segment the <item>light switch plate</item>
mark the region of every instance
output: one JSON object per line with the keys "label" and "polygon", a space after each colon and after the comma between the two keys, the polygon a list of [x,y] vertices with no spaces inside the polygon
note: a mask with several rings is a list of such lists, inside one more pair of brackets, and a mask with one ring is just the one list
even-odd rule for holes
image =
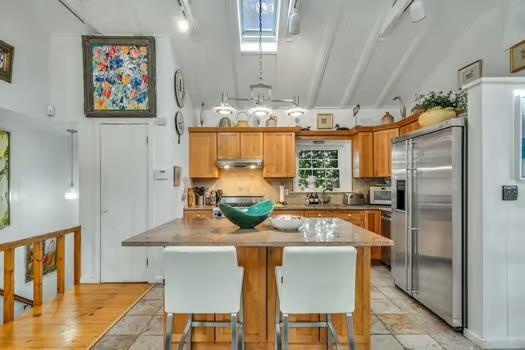
{"label": "light switch plate", "polygon": [[502,188],[502,200],[505,201],[516,201],[518,198],[518,186],[512,185],[503,185]]}
{"label": "light switch plate", "polygon": [[158,170],[154,170],[153,177],[154,180],[168,180],[168,171],[165,169],[156,169]]}

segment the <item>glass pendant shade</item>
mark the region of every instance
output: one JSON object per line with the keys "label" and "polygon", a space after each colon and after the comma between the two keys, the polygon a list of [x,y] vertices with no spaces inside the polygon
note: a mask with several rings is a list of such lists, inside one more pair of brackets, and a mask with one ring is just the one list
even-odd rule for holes
{"label": "glass pendant shade", "polygon": [[249,110],[249,113],[254,115],[257,117],[263,117],[267,116],[272,113],[272,110],[269,108],[261,106],[255,106]]}
{"label": "glass pendant shade", "polygon": [[291,117],[299,117],[305,114],[306,110],[300,107],[296,106],[293,107],[288,110],[288,115]]}
{"label": "glass pendant shade", "polygon": [[73,184],[71,184],[71,185],[67,191],[65,192],[64,197],[66,199],[71,200],[78,199],[79,197],[79,195],[75,188]]}

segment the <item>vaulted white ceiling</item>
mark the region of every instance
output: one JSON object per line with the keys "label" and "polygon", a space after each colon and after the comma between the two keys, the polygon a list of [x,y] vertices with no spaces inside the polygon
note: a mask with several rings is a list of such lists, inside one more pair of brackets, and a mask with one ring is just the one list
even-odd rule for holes
{"label": "vaulted white ceiling", "polygon": [[[349,107],[359,104],[363,106],[393,106],[392,98],[399,95],[409,100],[419,91],[425,78],[432,73],[448,53],[456,38],[466,31],[483,14],[496,5],[494,0],[424,0],[427,18],[417,23],[412,23],[408,15],[404,14],[397,26],[383,37],[377,35],[383,17],[391,7],[394,0],[300,0],[301,32],[296,36],[288,36],[285,31],[288,0],[281,0],[281,13],[277,55],[264,55],[263,64],[265,82],[273,85],[273,97],[278,98],[289,98],[294,95],[300,96],[301,103],[308,107]],[[240,54],[239,45],[236,0],[191,0],[191,8],[197,29],[191,34],[179,32],[173,21],[180,13],[177,0],[64,0],[99,32],[106,34],[162,34],[171,36],[193,103],[197,108],[203,100],[208,106],[219,102],[222,90],[233,96],[248,96],[248,85],[256,81],[258,69],[257,56]]]}

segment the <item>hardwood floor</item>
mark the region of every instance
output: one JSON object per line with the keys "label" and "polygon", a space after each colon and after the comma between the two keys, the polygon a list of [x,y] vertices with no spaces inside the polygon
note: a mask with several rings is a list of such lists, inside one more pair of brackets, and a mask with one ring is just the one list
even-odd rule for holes
{"label": "hardwood floor", "polygon": [[137,284],[83,284],[75,286],[52,300],[23,314],[14,321],[0,327],[0,349],[89,349],[110,329],[151,289],[152,285],[144,283]]}

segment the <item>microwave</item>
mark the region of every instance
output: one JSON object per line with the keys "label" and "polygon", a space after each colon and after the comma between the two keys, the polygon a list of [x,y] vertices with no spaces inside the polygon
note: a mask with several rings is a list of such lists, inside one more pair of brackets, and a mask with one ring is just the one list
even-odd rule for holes
{"label": "microwave", "polygon": [[369,198],[370,204],[391,205],[391,200],[392,192],[390,187],[370,187],[370,194]]}

